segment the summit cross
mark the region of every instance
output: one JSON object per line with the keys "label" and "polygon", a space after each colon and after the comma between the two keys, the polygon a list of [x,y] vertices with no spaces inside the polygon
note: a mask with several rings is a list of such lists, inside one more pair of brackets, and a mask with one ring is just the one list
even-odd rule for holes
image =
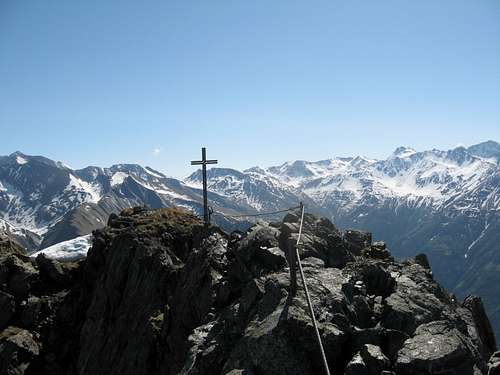
{"label": "summit cross", "polygon": [[204,146],[202,149],[202,160],[198,161],[191,161],[191,165],[202,165],[203,192],[203,199],[204,221],[206,229],[210,223],[210,218],[208,204],[207,180],[207,175],[206,164],[216,164],[219,162],[216,160],[206,160],[206,149]]}

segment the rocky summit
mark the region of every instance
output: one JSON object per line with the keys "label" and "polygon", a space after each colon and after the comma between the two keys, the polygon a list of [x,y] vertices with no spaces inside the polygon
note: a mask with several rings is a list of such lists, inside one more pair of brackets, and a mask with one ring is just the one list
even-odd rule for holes
{"label": "rocky summit", "polygon": [[[137,208],[124,210],[120,215],[111,215],[105,228],[93,232],[93,244],[86,259],[75,263],[61,263],[41,255],[35,259],[27,257],[25,250],[6,237],[0,238],[0,374],[135,374],[322,374],[322,363],[303,288],[300,282],[295,294],[290,293],[289,267],[284,249],[297,237],[299,217],[294,214],[287,215],[281,223],[259,222],[247,231],[228,234],[213,226],[206,236],[199,218],[178,209],[147,210]],[[471,295],[462,302],[442,288],[434,279],[425,254],[402,262],[395,262],[384,242],[373,242],[370,233],[352,230],[341,233],[329,220],[306,214],[300,254],[331,374],[500,374],[500,358],[490,324],[480,299]]]}

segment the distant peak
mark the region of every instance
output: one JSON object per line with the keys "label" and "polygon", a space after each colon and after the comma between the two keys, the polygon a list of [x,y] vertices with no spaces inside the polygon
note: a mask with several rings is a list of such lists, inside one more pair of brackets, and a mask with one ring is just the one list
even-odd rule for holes
{"label": "distant peak", "polygon": [[20,157],[24,157],[28,156],[23,153],[19,151],[16,151],[9,155],[11,157],[22,156]]}
{"label": "distant peak", "polygon": [[266,172],[263,168],[256,166],[255,166],[248,169],[244,170],[245,173],[254,173],[265,174]]}
{"label": "distant peak", "polygon": [[482,142],[475,145],[470,146],[469,148],[476,147],[495,147],[500,148],[500,144],[498,142],[491,140],[487,140],[489,141]]}
{"label": "distant peak", "polygon": [[393,156],[401,158],[409,157],[412,155],[417,153],[417,151],[410,147],[400,146],[402,147],[398,147],[393,153]]}
{"label": "distant peak", "polygon": [[17,164],[22,165],[28,163],[28,156],[19,151],[15,151],[15,152],[9,155],[9,158],[17,163]]}
{"label": "distant peak", "polygon": [[350,162],[352,165],[356,165],[369,164],[374,162],[375,160],[367,158],[368,157],[360,156],[359,155],[354,158],[351,159]]}
{"label": "distant peak", "polygon": [[468,147],[467,151],[473,155],[484,158],[495,158],[500,160],[500,144],[494,141],[491,140],[484,142]]}

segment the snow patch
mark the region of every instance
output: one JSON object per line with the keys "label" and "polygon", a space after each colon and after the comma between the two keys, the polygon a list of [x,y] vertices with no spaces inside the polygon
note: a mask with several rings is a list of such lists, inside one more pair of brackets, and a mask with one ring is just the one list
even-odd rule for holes
{"label": "snow patch", "polygon": [[490,224],[487,222],[485,222],[485,224],[484,228],[478,237],[469,245],[465,254],[464,255],[465,258],[468,258],[468,254],[471,249],[483,238],[485,234],[488,229]]}
{"label": "snow patch", "polygon": [[145,169],[147,173],[155,177],[160,178],[165,178],[165,176],[158,173],[157,173],[148,167],[145,168]]}
{"label": "snow patch", "polygon": [[40,254],[44,253],[46,257],[53,259],[64,261],[68,261],[80,259],[86,257],[88,251],[92,244],[92,235],[90,234],[88,235],[82,236],[66,241],[59,243],[38,251],[30,255],[30,256],[34,258]]}
{"label": "snow patch", "polygon": [[28,160],[19,155],[16,155],[16,160],[17,164],[22,165],[26,164],[27,162],[28,164]]}
{"label": "snow patch", "polygon": [[94,185],[82,180],[78,178],[72,174],[69,174],[70,182],[67,187],[65,191],[76,191],[83,192],[87,194],[87,199],[85,199],[85,202],[89,203],[97,203],[101,199],[100,188],[98,185]]}
{"label": "snow patch", "polygon": [[117,172],[112,176],[111,181],[111,186],[115,186],[121,184],[122,184],[125,179],[125,178],[129,177],[129,174],[124,172]]}
{"label": "snow patch", "polygon": [[174,191],[163,184],[161,184],[158,186],[153,186],[143,181],[137,181],[136,179],[137,182],[147,189],[153,191],[158,194],[163,195],[169,196],[169,198],[185,200],[189,201],[193,200],[189,197],[185,195],[180,194]]}

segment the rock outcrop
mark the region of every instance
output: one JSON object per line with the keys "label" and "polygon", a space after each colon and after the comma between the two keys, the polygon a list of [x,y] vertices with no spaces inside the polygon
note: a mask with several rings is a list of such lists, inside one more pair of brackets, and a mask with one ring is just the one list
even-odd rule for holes
{"label": "rock outcrop", "polygon": [[35,260],[29,257],[24,249],[7,237],[0,235],[0,374],[33,374],[44,373],[42,369],[46,363],[50,362],[50,358],[42,358],[42,349],[46,350],[51,346],[50,342],[57,321],[56,314],[64,298],[69,291],[78,281],[77,264],[60,264],[56,261],[40,257]]}
{"label": "rock outcrop", "polygon": [[[287,239],[297,238],[298,216],[290,214],[280,223],[259,222],[245,233],[235,232],[229,235],[214,227],[204,236],[203,226],[195,216],[176,209],[149,211],[137,207],[111,216],[105,229],[94,231],[94,242],[86,260],[77,264],[64,264],[41,257],[31,261],[16,247],[0,247],[0,330],[0,372],[8,374],[138,374],[321,374],[322,364],[303,289],[299,282],[296,294],[290,295],[290,274],[284,247]],[[434,281],[428,262],[422,256],[400,263],[394,261],[384,243],[372,243],[370,233],[354,231],[342,233],[328,220],[305,215],[303,245],[299,250],[331,372],[335,374],[488,374],[499,370],[495,340],[480,300],[473,296],[461,303]]]}

